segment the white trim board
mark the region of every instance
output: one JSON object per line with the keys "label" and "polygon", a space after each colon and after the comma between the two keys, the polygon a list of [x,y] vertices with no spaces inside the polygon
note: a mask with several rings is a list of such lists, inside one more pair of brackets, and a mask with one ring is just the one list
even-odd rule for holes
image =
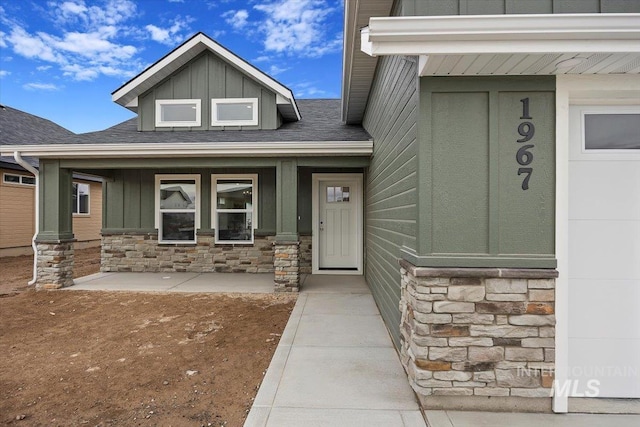
{"label": "white trim board", "polygon": [[[325,173],[312,173],[312,274],[337,275],[362,275],[364,271],[363,265],[364,243],[364,200],[363,177],[363,173],[343,173],[339,174]],[[355,180],[357,184],[355,193],[357,197],[357,229],[358,253],[357,270],[319,270],[319,187],[320,181],[341,180]]]}
{"label": "white trim board", "polygon": [[129,108],[136,108],[138,104],[138,96],[155,85],[202,52],[207,49],[211,51],[260,83],[274,91],[278,95],[277,100],[278,105],[291,105],[296,120],[300,120],[301,117],[292,91],[239,57],[210,38],[203,33],[198,33],[141,73],[112,93],[112,101]]}

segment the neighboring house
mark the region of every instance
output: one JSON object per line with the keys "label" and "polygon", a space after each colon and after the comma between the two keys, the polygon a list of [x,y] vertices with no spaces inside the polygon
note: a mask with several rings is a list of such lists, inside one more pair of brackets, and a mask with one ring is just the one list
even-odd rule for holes
{"label": "neighboring house", "polygon": [[104,131],[64,138],[64,144],[19,147],[23,154],[40,158],[45,189],[59,196],[46,198],[38,251],[55,251],[63,261],[54,266],[45,259],[38,263],[40,287],[71,285],[69,243],[72,238],[69,185],[74,171],[105,177],[102,271],[274,271],[275,291],[297,291],[300,274],[364,274],[397,347],[411,383],[424,407],[542,411],[638,411],[640,392],[640,342],[638,250],[640,243],[640,154],[640,30],[640,1],[482,1],[346,0],[343,100],[295,100],[290,90],[199,33],[113,93],[114,101],[138,114],[136,118]]}
{"label": "neighboring house", "polygon": [[[32,253],[31,243],[35,230],[35,177],[23,167],[19,165],[12,155],[0,157],[0,257],[28,254]],[[79,175],[74,175],[72,190],[73,216],[76,243],[76,247],[96,246],[100,244],[102,184],[98,178]],[[50,121],[7,106],[0,106],[0,145],[28,145],[49,143],[74,135],[70,131]],[[38,159],[25,158],[28,164],[38,168]]]}

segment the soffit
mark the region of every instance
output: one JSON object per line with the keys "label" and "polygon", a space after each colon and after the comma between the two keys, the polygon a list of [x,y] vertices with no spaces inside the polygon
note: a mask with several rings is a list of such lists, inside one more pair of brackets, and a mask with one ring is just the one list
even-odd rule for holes
{"label": "soffit", "polygon": [[640,14],[556,14],[552,15],[512,15],[370,18],[369,27],[362,30],[362,50],[371,55],[416,55],[420,56],[419,71],[421,76],[535,75],[572,74],[640,74]]}
{"label": "soffit", "polygon": [[345,5],[343,76],[342,97],[342,120],[348,124],[358,124],[362,121],[377,64],[377,58],[364,54],[360,48],[360,29],[368,25],[372,16],[389,16],[394,0],[346,0]]}

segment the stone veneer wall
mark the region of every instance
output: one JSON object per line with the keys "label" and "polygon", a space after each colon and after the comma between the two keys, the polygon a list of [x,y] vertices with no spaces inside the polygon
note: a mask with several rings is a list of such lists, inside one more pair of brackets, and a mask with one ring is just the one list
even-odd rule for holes
{"label": "stone veneer wall", "polygon": [[[555,358],[555,318],[554,311],[556,270],[420,268],[401,260],[401,358],[411,384],[425,408],[514,410],[513,402],[520,410],[549,411]],[[546,398],[536,400],[522,398]]]}
{"label": "stone veneer wall", "polygon": [[300,243],[299,247],[300,265],[300,274],[312,274],[312,235],[300,235],[299,237]]}
{"label": "stone veneer wall", "polygon": [[49,242],[36,242],[38,255],[36,269],[37,278],[36,289],[56,289],[73,285],[74,247],[74,240],[69,241]]}
{"label": "stone veneer wall", "polygon": [[274,236],[255,236],[253,245],[232,245],[214,244],[215,238],[210,234],[198,234],[197,245],[158,244],[156,233],[137,234],[129,233],[127,234],[102,234],[101,272],[232,272],[265,273],[274,271],[274,249],[273,244]]}
{"label": "stone veneer wall", "polygon": [[298,292],[300,283],[299,249],[300,243],[296,242],[275,242],[274,247],[274,288],[275,292]]}

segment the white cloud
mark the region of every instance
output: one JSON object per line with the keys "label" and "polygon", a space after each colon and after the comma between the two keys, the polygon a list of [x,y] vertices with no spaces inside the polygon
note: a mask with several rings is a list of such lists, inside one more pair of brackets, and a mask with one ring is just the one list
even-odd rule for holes
{"label": "white cloud", "polygon": [[47,45],[42,39],[41,37],[32,35],[28,33],[21,27],[15,27],[7,39],[13,46],[14,52],[27,58],[39,59],[44,61],[53,62],[60,62],[64,59],[54,51],[51,46]]}
{"label": "white cloud", "polygon": [[329,16],[338,12],[337,8],[328,6],[326,0],[273,0],[265,3],[258,4],[253,8],[264,13],[267,17],[259,27],[265,34],[264,46],[267,51],[273,51],[278,53],[293,54],[311,57],[317,57],[340,50],[342,44],[337,42],[338,34],[328,35],[326,27]]}
{"label": "white cloud", "polygon": [[7,34],[1,31],[0,32],[0,48],[6,48],[7,46],[5,39]]}
{"label": "white cloud", "polygon": [[230,10],[222,14],[222,17],[226,19],[224,20],[235,29],[238,30],[243,28],[247,25],[248,21],[249,13],[244,8],[240,10]]}
{"label": "white cloud", "polygon": [[261,56],[260,56],[252,60],[254,61],[251,62],[255,63],[266,62],[271,60],[272,59],[268,56],[265,55]]}
{"label": "white cloud", "polygon": [[0,78],[1,78],[5,77],[11,74],[11,72],[6,70],[0,70]]}
{"label": "white cloud", "polygon": [[290,68],[279,67],[276,65],[271,65],[270,70],[269,68],[269,73],[271,76],[275,76],[289,70]]}
{"label": "white cloud", "polygon": [[52,66],[50,65],[43,65],[45,66],[40,66],[36,67],[36,70],[39,71],[46,71],[52,68]]}
{"label": "white cloud", "polygon": [[81,15],[88,11],[87,7],[82,2],[78,3],[71,1],[66,1],[59,6],[61,12],[65,15]]}
{"label": "white cloud", "polygon": [[152,40],[167,45],[172,46],[183,41],[185,37],[182,31],[189,30],[189,23],[193,21],[191,17],[181,18],[179,15],[168,28],[162,28],[152,24],[146,25],[145,28],[148,32]]}
{"label": "white cloud", "polygon": [[23,89],[24,88],[28,90],[37,90],[52,91],[56,91],[60,89],[59,87],[53,84],[47,83],[28,83],[23,85]]}
{"label": "white cloud", "polygon": [[171,3],[184,3],[184,0],[167,0]]}

